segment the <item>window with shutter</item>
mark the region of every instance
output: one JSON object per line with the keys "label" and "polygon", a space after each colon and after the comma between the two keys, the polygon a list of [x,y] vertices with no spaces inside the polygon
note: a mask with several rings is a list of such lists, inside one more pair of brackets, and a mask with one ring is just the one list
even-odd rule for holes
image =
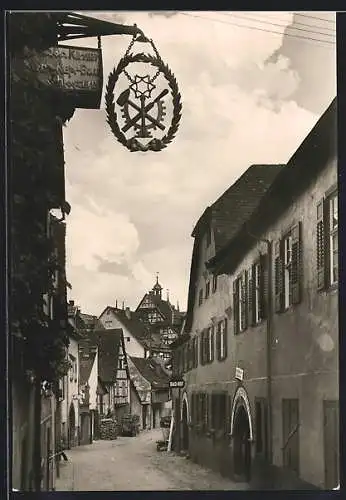
{"label": "window with shutter", "polygon": [[224,325],[222,339],[223,337],[223,353],[221,349],[222,358],[221,358],[222,360],[227,358],[228,352],[228,322],[227,318],[225,318],[223,324]]}
{"label": "window with shutter", "polygon": [[322,199],[317,205],[317,229],[316,227],[317,239],[316,241],[317,245],[317,249],[316,253],[317,261],[317,288],[321,289],[325,288],[325,253],[325,241],[324,218],[324,200]]}
{"label": "window with shutter", "polygon": [[239,287],[239,278],[233,282],[233,308],[234,328],[234,333],[235,335],[239,333],[240,329],[239,305],[239,295],[238,291]]}
{"label": "window with shutter", "polygon": [[267,318],[268,312],[268,300],[272,300],[272,297],[268,298],[268,266],[272,264],[269,263],[269,259],[267,254],[262,254],[259,261],[258,280],[258,297],[256,298],[258,305],[258,321],[260,321]]}
{"label": "window with shutter", "polygon": [[335,193],[328,197],[328,236],[329,236],[328,240],[329,260],[328,264],[329,276],[329,284],[333,285],[338,282],[338,200],[337,193]]}
{"label": "window with shutter", "polygon": [[205,332],[204,343],[204,357],[205,363],[208,363],[209,361],[209,337],[210,331],[208,328]]}
{"label": "window with shutter", "polygon": [[203,365],[204,365],[204,337],[205,331],[203,330],[200,334],[200,339],[199,337],[200,343],[200,350],[199,348],[200,354],[200,364]]}
{"label": "window with shutter", "polygon": [[302,283],[301,285],[302,277],[302,264],[301,254],[302,250],[301,237],[302,233],[301,228],[301,222],[300,222],[291,229],[292,242],[292,254],[291,275],[292,297],[292,304],[297,304],[301,301]]}
{"label": "window with shutter", "polygon": [[218,276],[216,275],[213,276],[212,285],[212,292],[215,293],[217,289],[217,286]]}
{"label": "window with shutter", "polygon": [[208,299],[210,294],[210,283],[209,280],[206,284],[205,293],[205,299]]}
{"label": "window with shutter", "polygon": [[217,360],[220,360],[221,358],[221,322],[219,322],[217,326],[216,337],[216,354]]}
{"label": "window with shutter", "polygon": [[283,239],[283,244],[284,250],[283,261],[284,267],[283,272],[284,306],[285,309],[289,308],[292,303],[292,235],[290,231]]}
{"label": "window with shutter", "polygon": [[217,352],[218,360],[221,361],[225,359],[227,355],[227,319],[223,319],[225,320],[220,321],[217,326],[217,339],[216,337]]}
{"label": "window with shutter", "polygon": [[197,368],[198,366],[198,338],[197,334],[194,338],[194,368]]}
{"label": "window with shutter", "polygon": [[241,331],[245,330],[247,328],[248,324],[248,305],[247,307],[248,299],[248,273],[249,272],[245,271],[242,273],[241,280],[241,301],[240,299],[241,305]]}
{"label": "window with shutter", "polygon": [[209,362],[213,362],[214,360],[214,345],[215,339],[214,330],[214,326],[209,329]]}
{"label": "window with shutter", "polygon": [[203,301],[203,289],[200,289],[199,294],[199,305],[202,305]]}
{"label": "window with shutter", "polygon": [[282,253],[283,245],[281,241],[276,241],[274,248],[275,270],[275,312],[281,312],[283,308],[283,264]]}
{"label": "window with shutter", "polygon": [[249,269],[248,274],[248,298],[247,302],[248,306],[248,322],[249,326],[253,326],[255,323],[255,318],[256,306],[254,298],[255,294],[255,266],[253,266]]}

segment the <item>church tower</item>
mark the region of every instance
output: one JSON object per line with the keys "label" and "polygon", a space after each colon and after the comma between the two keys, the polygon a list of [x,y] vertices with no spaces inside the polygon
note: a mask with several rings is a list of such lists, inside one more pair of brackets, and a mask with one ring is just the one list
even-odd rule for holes
{"label": "church tower", "polygon": [[157,272],[156,282],[152,290],[153,291],[155,296],[158,296],[161,300],[162,298],[162,292],[163,288],[162,287],[159,283],[158,278],[158,274]]}

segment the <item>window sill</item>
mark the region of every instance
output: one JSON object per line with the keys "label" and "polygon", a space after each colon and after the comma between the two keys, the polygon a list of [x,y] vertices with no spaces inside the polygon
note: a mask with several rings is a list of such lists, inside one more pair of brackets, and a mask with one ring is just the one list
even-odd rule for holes
{"label": "window sill", "polygon": [[227,355],[221,358],[218,358],[219,363],[220,362],[222,362],[226,361],[227,357]]}

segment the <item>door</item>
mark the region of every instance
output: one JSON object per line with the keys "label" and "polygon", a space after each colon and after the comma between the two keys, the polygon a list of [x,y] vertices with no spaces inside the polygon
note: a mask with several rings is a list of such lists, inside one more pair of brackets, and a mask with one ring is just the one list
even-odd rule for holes
{"label": "door", "polygon": [[250,434],[249,419],[245,408],[241,403],[235,411],[233,434],[233,453],[234,475],[236,480],[243,480],[248,481],[250,480],[251,464],[251,455]]}
{"label": "door", "polygon": [[146,429],[147,427],[147,405],[142,405],[142,421],[143,429]]}
{"label": "door", "polygon": [[182,414],[182,450],[187,451],[189,450],[189,431],[188,424],[187,405],[185,400],[183,401]]}
{"label": "door", "polygon": [[340,481],[339,470],[340,466],[339,445],[340,440],[339,437],[339,405],[338,401],[324,401],[324,452],[325,474],[325,489],[331,489],[337,487]]}

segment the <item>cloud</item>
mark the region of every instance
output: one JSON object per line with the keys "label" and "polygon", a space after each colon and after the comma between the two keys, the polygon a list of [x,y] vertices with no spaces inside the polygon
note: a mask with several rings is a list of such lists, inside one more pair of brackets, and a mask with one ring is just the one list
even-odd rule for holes
{"label": "cloud", "polygon": [[[307,71],[297,64],[295,57],[279,50],[286,43],[284,28],[292,22],[293,14],[280,13],[283,24],[279,34],[267,33],[241,28],[219,21],[226,18],[222,13],[197,13],[202,19],[179,13],[166,16],[158,13],[134,12],[121,12],[122,22],[129,24],[136,23],[149,36],[153,38],[161,56],[175,74],[183,100],[183,111],[180,128],[174,141],[161,153],[130,153],[115,139],[107,123],[103,102],[100,110],[78,110],[64,131],[67,197],[73,208],[67,222],[68,268],[73,296],[87,312],[100,313],[106,304],[114,302],[116,297],[135,307],[145,292],[153,286],[157,270],[164,289],[169,288],[171,297],[179,300],[182,307],[186,306],[190,264],[193,240],[190,235],[194,225],[204,209],[226,190],[252,163],[285,163],[298,147],[334,95],[325,93],[329,74],[324,74],[318,81],[310,82],[310,94],[323,94],[319,106],[312,111],[295,97],[306,84]],[[104,37],[102,42],[105,84],[109,73],[124,53],[130,41],[128,37]],[[319,69],[319,50],[309,43],[310,56]],[[279,55],[274,59],[269,58],[275,51]],[[302,44],[297,44],[296,51],[302,50]],[[138,45],[138,50],[143,50],[144,44]],[[106,13],[109,20],[114,13]],[[85,40],[75,43],[87,45]]]}

